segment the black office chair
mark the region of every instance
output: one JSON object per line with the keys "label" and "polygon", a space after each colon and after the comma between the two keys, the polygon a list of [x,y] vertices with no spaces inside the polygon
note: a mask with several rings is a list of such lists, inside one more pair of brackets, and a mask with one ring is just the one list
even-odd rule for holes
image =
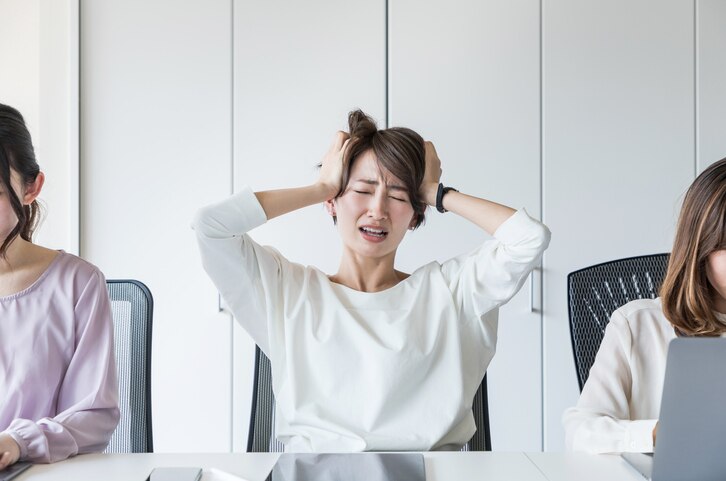
{"label": "black office chair", "polygon": [[669,254],[659,254],[633,257],[597,264],[568,274],[568,300],[570,331],[575,364],[580,391],[583,389],[611,316],[616,309],[633,300],[645,298],[656,298],[666,274]]}
{"label": "black office chair", "polygon": [[[275,400],[272,388],[272,374],[270,361],[260,348],[256,346],[255,359],[254,386],[248,441],[247,452],[284,452],[284,445],[276,439],[274,430]],[[477,431],[471,440],[464,445],[461,451],[491,451],[490,428],[488,410],[487,383],[485,375],[475,396],[472,407]]]}
{"label": "black office chair", "polygon": [[120,421],[105,452],[110,453],[153,453],[153,442],[151,416],[151,354],[153,299],[147,287],[140,282],[132,280],[107,280],[107,287],[110,300],[114,326],[114,342],[119,388]]}

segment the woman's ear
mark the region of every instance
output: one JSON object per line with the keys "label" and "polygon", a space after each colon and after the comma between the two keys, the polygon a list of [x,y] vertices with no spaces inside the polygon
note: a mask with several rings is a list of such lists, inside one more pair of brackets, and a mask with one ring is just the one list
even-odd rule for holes
{"label": "woman's ear", "polygon": [[334,217],[337,216],[334,201],[333,199],[329,199],[324,202],[325,207],[328,214]]}
{"label": "woman's ear", "polygon": [[43,172],[39,172],[34,181],[33,181],[24,185],[24,191],[22,199],[22,203],[25,205],[30,205],[39,195],[42,189],[44,182],[45,177]]}
{"label": "woman's ear", "polygon": [[418,219],[418,215],[416,214],[414,214],[410,223],[409,222],[408,230],[412,230],[411,231],[415,229]]}

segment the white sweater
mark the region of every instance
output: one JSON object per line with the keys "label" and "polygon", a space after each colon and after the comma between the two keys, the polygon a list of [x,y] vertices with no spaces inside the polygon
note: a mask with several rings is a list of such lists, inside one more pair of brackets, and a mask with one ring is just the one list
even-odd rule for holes
{"label": "white sweater", "polygon": [[275,250],[257,244],[245,233],[267,221],[263,210],[252,191],[246,187],[234,197],[199,210],[194,222],[204,266],[234,315],[271,360],[276,401],[276,433],[288,450],[317,452],[458,449],[476,432],[471,409],[474,394],[496,349],[498,307],[515,295],[549,243],[549,230],[520,210],[498,228],[494,238],[471,253],[440,264],[433,262],[416,270],[410,277],[389,289],[374,293],[360,292],[330,281],[327,275],[315,268],[292,263]]}

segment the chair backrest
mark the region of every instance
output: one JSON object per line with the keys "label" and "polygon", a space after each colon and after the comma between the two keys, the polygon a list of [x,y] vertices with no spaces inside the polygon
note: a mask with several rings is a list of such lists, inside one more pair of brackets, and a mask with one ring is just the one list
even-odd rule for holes
{"label": "chair backrest", "polygon": [[107,287],[109,295],[114,325],[114,342],[119,388],[120,421],[105,452],[112,453],[153,453],[153,443],[151,417],[151,354],[153,299],[147,287],[140,282],[132,280],[107,280]]}
{"label": "chair backrest", "polygon": [[598,264],[568,274],[568,300],[570,331],[576,370],[580,390],[582,390],[604,335],[605,329],[613,312],[630,301],[645,298],[656,298],[666,274],[669,253],[632,257]]}
{"label": "chair backrest", "polygon": [[[249,429],[247,452],[284,452],[284,445],[276,439],[275,430],[275,400],[272,388],[272,373],[270,361],[260,348],[256,346],[255,359],[254,388]],[[491,451],[490,431],[488,409],[487,383],[485,374],[473,401],[473,413],[476,425],[477,431],[471,440],[463,446],[462,451]]]}

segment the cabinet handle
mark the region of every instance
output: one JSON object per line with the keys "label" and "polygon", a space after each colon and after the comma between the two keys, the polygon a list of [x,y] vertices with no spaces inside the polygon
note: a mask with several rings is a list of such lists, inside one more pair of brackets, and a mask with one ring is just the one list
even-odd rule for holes
{"label": "cabinet handle", "polygon": [[218,304],[217,308],[219,313],[222,313],[231,314],[229,310],[223,301],[220,294],[218,292],[217,296]]}
{"label": "cabinet handle", "polygon": [[541,307],[539,308],[535,306],[535,278],[537,274],[543,272],[541,265],[534,268],[530,274],[530,283],[529,281],[530,287],[530,293],[529,299],[530,297],[529,307],[530,313],[535,313],[540,311]]}

